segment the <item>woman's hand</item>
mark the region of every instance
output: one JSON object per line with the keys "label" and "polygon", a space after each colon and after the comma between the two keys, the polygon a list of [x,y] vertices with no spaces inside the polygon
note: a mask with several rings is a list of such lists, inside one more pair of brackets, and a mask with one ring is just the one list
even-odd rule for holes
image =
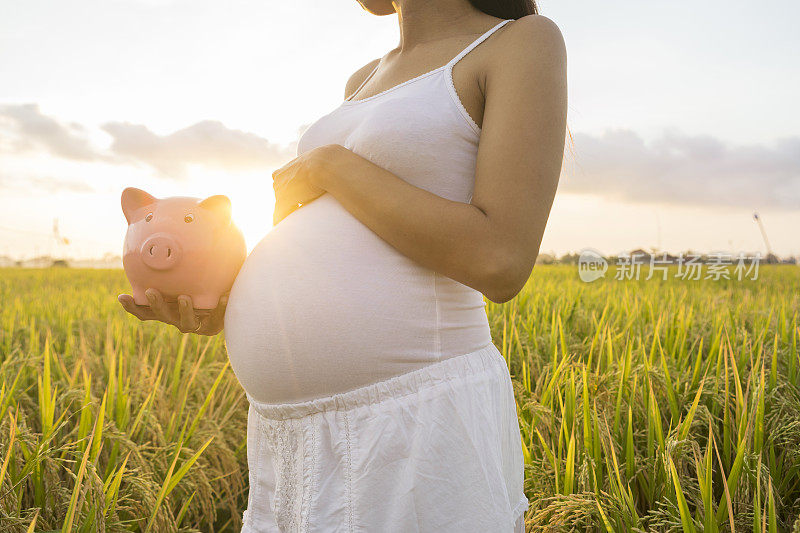
{"label": "woman's hand", "polygon": [[319,147],[305,153],[291,161],[273,173],[273,186],[276,200],[273,218],[273,225],[277,225],[280,221],[300,207],[312,201],[327,192],[326,185],[327,181],[345,170],[346,166],[359,157],[351,151],[340,145],[333,144]]}
{"label": "woman's hand", "polygon": [[131,295],[125,294],[118,295],[118,300],[126,311],[143,321],[156,320],[175,326],[183,333],[193,333],[211,336],[218,334],[224,327],[224,317],[229,293],[222,295],[216,308],[209,311],[204,310],[195,311],[193,307],[191,297],[187,295],[178,296],[177,302],[165,302],[160,292],[150,287],[145,293],[150,304],[149,306],[137,305]]}

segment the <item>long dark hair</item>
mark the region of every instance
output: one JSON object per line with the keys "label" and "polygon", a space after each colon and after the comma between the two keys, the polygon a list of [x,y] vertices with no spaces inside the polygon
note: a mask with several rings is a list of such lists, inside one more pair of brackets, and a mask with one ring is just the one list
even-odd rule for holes
{"label": "long dark hair", "polygon": [[485,13],[499,18],[508,19],[518,19],[524,16],[532,14],[538,14],[538,9],[535,0],[469,0],[474,7]]}

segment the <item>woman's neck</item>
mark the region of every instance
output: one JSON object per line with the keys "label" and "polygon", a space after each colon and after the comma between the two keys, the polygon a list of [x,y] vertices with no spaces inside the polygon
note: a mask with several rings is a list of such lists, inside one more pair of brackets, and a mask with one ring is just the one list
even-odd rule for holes
{"label": "woman's neck", "polygon": [[406,51],[426,42],[438,40],[466,33],[477,33],[484,31],[488,20],[494,18],[473,7],[468,0],[394,0],[393,4],[398,15],[400,42],[398,46],[399,51]]}

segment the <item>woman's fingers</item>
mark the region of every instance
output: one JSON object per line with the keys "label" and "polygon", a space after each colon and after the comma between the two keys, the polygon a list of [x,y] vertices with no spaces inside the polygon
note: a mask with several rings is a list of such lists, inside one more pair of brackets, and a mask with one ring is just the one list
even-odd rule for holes
{"label": "woman's fingers", "polygon": [[198,318],[196,317],[192,302],[191,297],[187,295],[182,295],[178,297],[179,321],[179,329],[184,333],[196,331],[200,323]]}
{"label": "woman's fingers", "polygon": [[287,163],[283,166],[276,170],[272,173],[273,180],[275,180],[279,176],[285,171],[295,164],[299,158],[295,158]]}
{"label": "woman's fingers", "polygon": [[273,190],[277,192],[278,191],[286,187],[287,184],[291,182],[295,174],[294,172],[285,171],[273,175]]}
{"label": "woman's fingers", "polygon": [[[294,162],[290,162],[273,173],[273,187],[275,198],[275,206],[273,212],[273,226],[277,225],[289,212],[286,205],[292,195],[287,194],[286,188],[286,184],[290,181],[294,174],[289,172],[285,172]],[[294,202],[295,207],[297,202]]]}
{"label": "woman's fingers", "polygon": [[276,192],[276,202],[273,217],[273,225],[275,225],[287,216],[299,208],[308,204],[323,194],[325,192],[312,188],[305,180],[300,180],[295,182],[291,182],[282,189]]}
{"label": "woman's fingers", "polygon": [[178,325],[178,318],[177,313],[166,304],[160,292],[153,288],[149,288],[144,292],[147,298],[151,309],[156,319],[169,324]]}
{"label": "woman's fingers", "polygon": [[294,211],[299,208],[297,201],[293,203],[284,198],[279,198],[276,202],[273,217],[273,225],[277,225],[281,220],[290,214]]}
{"label": "woman's fingers", "polygon": [[229,293],[221,296],[218,306],[212,311],[209,319],[206,325],[210,328],[214,328],[220,330],[224,328],[224,317],[228,301]]}
{"label": "woman's fingers", "polygon": [[155,289],[148,289],[145,293],[151,305],[147,306],[137,305],[131,295],[125,294],[119,294],[118,300],[125,310],[142,321],[151,320],[156,320],[176,326],[183,333],[196,333],[208,335],[214,335],[220,332],[224,326],[224,318],[230,292],[222,295],[216,308],[210,311],[207,315],[199,316],[193,306],[191,296],[187,295],[178,296],[176,304],[170,304],[164,301],[163,296]]}
{"label": "woman's fingers", "polygon": [[310,188],[308,182],[308,176],[303,165],[297,165],[277,177],[274,181],[273,186],[275,194],[303,201],[303,199],[311,195]]}
{"label": "woman's fingers", "polygon": [[301,156],[273,174],[273,185],[276,201],[273,217],[273,226],[278,224],[281,220],[299,208],[311,202],[326,192],[326,191],[314,185],[310,181],[308,161]]}
{"label": "woman's fingers", "polygon": [[150,307],[137,305],[131,295],[125,294],[118,295],[118,300],[125,310],[142,321],[151,320],[155,320],[155,317]]}

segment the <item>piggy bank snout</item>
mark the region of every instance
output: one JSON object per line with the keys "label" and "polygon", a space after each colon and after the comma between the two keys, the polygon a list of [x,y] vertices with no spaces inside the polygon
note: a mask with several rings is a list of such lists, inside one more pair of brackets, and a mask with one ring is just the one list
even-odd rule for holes
{"label": "piggy bank snout", "polygon": [[177,242],[173,238],[168,235],[162,234],[154,234],[144,241],[141,247],[140,252],[141,258],[144,264],[153,269],[158,270],[165,270],[173,267],[179,262],[181,254],[181,249]]}

